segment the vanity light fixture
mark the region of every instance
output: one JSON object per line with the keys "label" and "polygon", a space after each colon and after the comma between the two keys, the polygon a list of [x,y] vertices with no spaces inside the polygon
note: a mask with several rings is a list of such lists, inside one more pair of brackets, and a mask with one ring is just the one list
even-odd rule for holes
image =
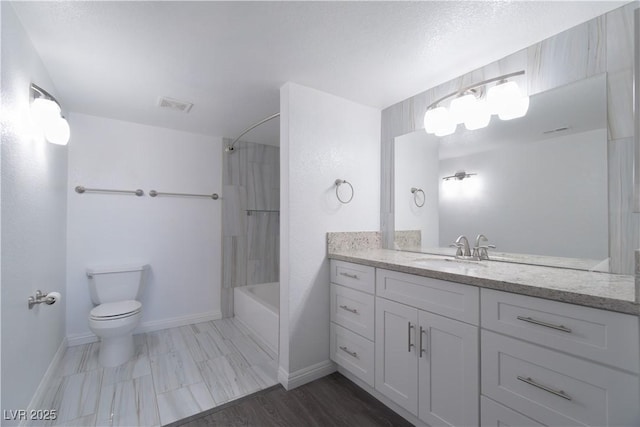
{"label": "vanity light fixture", "polygon": [[[471,130],[479,129],[488,126],[492,115],[497,115],[502,120],[509,120],[525,116],[529,106],[529,97],[522,95],[516,81],[508,81],[507,79],[525,74],[524,70],[507,74],[480,82],[451,93],[435,101],[428,107],[424,117],[424,127],[426,132],[438,136],[445,136],[454,133],[458,124],[464,123],[466,129]],[[440,104],[444,101],[455,96],[448,109]],[[486,90],[486,86],[497,81],[495,85]]]}
{"label": "vanity light fixture", "polygon": [[59,145],[66,145],[70,137],[70,130],[68,122],[61,113],[61,108],[59,103],[53,96],[43,89],[32,83],[30,87],[33,100],[31,104],[31,114],[34,121],[40,128],[46,140],[51,143]]}
{"label": "vanity light fixture", "polygon": [[454,174],[454,175],[441,178],[446,181],[447,181],[451,179],[460,180],[460,181],[470,177],[473,176],[477,175],[477,173],[467,173],[464,171],[459,171]]}

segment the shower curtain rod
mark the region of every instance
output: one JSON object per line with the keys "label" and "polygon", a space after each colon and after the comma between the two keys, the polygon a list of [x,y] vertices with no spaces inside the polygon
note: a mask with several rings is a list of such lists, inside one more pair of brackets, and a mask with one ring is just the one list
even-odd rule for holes
{"label": "shower curtain rod", "polygon": [[280,116],[279,112],[265,118],[254,124],[242,132],[232,143],[228,145],[225,149],[226,152],[232,152],[235,150],[234,146],[239,139],[247,133],[257,127],[268,121]]}

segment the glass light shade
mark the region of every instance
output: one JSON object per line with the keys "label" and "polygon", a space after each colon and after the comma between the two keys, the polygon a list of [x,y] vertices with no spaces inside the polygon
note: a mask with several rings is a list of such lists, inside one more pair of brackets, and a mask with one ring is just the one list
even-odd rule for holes
{"label": "glass light shade", "polygon": [[57,117],[59,118],[49,123],[47,128],[45,131],[45,138],[51,143],[59,145],[65,145],[68,143],[70,136],[70,128],[67,120],[61,117]]}
{"label": "glass light shade", "polygon": [[474,130],[486,127],[489,123],[491,118],[491,114],[487,105],[485,101],[475,101],[473,105],[469,110],[466,115],[464,122],[466,129],[470,130]]}
{"label": "glass light shade", "polygon": [[47,128],[49,123],[53,122],[60,117],[60,107],[54,102],[48,99],[42,98],[37,98],[32,102],[31,109],[32,119],[37,123],[44,132]]}
{"label": "glass light shade", "polygon": [[515,100],[507,105],[503,111],[498,114],[499,118],[502,120],[509,120],[525,116],[528,110],[529,106],[529,97],[525,96]]}
{"label": "glass light shade", "polygon": [[487,101],[490,113],[498,115],[501,120],[508,120],[524,116],[528,110],[529,100],[529,96],[523,96],[516,82],[511,81],[503,83],[500,83],[488,90],[487,97]]}
{"label": "glass light shade", "polygon": [[476,98],[473,94],[467,94],[456,98],[451,101],[450,107],[450,111],[451,117],[454,123],[460,124],[466,121],[470,116],[474,115],[475,106],[478,102]]}
{"label": "glass light shade", "polygon": [[457,125],[452,119],[448,111],[447,110],[447,114],[443,117],[435,130],[434,134],[440,137],[449,135],[455,132]]}
{"label": "glass light shade", "polygon": [[427,110],[425,114],[424,121],[424,127],[426,132],[431,134],[435,133],[437,129],[441,127],[443,122],[447,122],[449,119],[449,113],[445,107],[438,107]]}

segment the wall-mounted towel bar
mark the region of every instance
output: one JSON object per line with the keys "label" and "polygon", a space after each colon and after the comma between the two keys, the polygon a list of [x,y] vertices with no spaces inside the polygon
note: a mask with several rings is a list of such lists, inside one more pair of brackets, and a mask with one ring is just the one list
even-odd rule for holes
{"label": "wall-mounted towel bar", "polygon": [[75,191],[80,194],[87,192],[105,193],[128,194],[134,194],[137,196],[144,196],[144,191],[140,189],[132,190],[121,190],[107,189],[87,188],[83,186],[76,186]]}
{"label": "wall-mounted towel bar", "polygon": [[201,197],[210,198],[214,200],[215,200],[219,199],[219,195],[217,193],[209,194],[198,194],[182,193],[160,192],[159,192],[155,190],[152,190],[148,192],[151,197],[164,196],[172,196],[195,197]]}
{"label": "wall-mounted towel bar", "polygon": [[254,213],[278,213],[281,211],[277,210],[262,210],[252,209],[248,209],[247,211],[246,209],[247,216],[251,216]]}

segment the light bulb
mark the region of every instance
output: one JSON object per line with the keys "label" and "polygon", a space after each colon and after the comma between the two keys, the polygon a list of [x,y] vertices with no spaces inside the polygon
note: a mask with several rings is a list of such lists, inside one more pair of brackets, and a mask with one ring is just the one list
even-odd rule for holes
{"label": "light bulb", "polygon": [[47,140],[51,143],[59,145],[65,145],[68,143],[70,136],[70,128],[67,120],[59,116],[57,119],[49,123],[47,128],[45,131],[45,136]]}
{"label": "light bulb", "polygon": [[54,102],[45,98],[37,98],[32,102],[31,109],[32,119],[37,123],[44,133],[50,123],[56,120],[60,115],[60,107]]}
{"label": "light bulb", "polygon": [[434,132],[435,135],[440,137],[449,135],[455,132],[457,125],[452,119],[448,111],[445,109],[446,114],[442,116],[442,117],[437,127]]}

